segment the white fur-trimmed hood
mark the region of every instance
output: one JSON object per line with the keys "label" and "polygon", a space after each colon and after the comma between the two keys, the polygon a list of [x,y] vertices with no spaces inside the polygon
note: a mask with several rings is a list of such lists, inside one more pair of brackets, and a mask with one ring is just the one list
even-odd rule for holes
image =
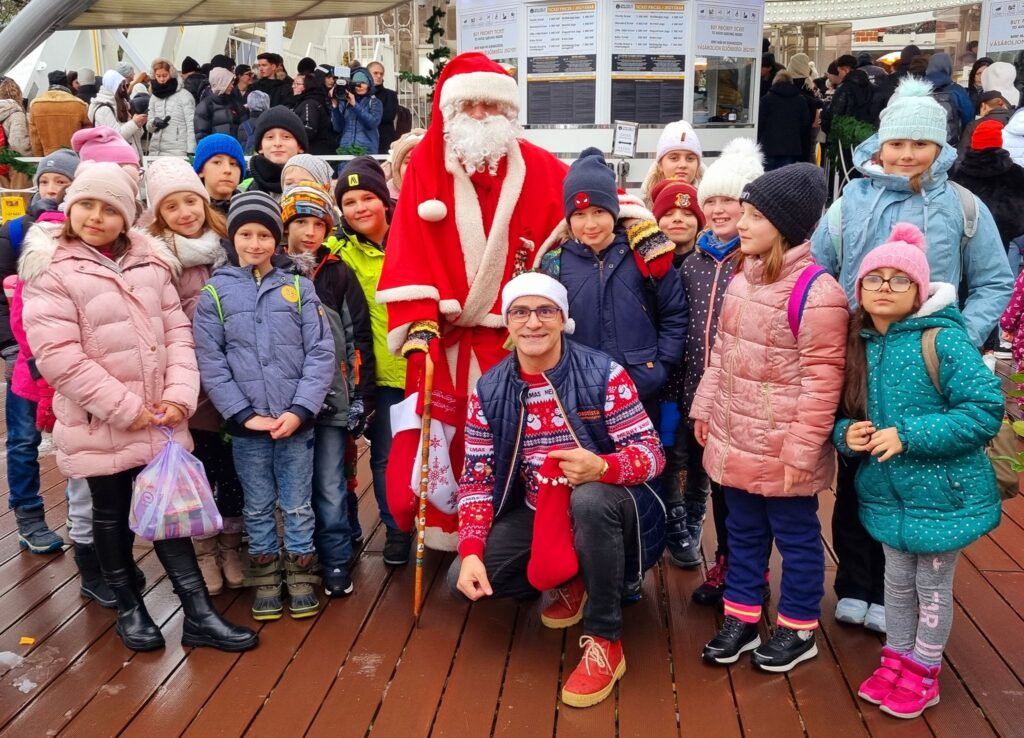
{"label": "white fur-trimmed hood", "polygon": [[929,286],[929,297],[922,305],[920,309],[912,316],[916,318],[926,317],[934,314],[946,307],[950,305],[956,305],[958,301],[958,296],[956,287],[950,283],[940,282],[931,282]]}

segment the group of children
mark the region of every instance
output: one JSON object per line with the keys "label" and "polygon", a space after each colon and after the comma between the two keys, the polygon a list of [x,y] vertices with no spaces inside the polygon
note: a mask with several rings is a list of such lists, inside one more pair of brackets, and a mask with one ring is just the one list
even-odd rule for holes
{"label": "group of children", "polygon": [[[68,478],[69,531],[80,570],[82,595],[117,610],[117,632],[128,647],[146,651],[164,644],[142,601],[145,579],[134,563],[128,517],[134,479],[162,446],[168,431],[203,462],[225,527],[208,538],[156,541],[154,545],[186,610],[183,643],[243,651],[256,645],[256,633],[222,619],[208,598],[227,587],[256,586],[251,616],[260,621],[282,617],[286,588],[290,615],[299,619],[318,613],[317,584],[330,596],[346,596],[354,590],[347,565],[362,536],[354,497],[349,491],[357,436],[372,434],[374,466],[385,464],[390,444],[389,404],[404,385],[404,360],[386,354],[386,316],[373,298],[385,248],[391,200],[384,172],[372,158],[350,162],[332,193],[332,171],[325,162],[302,152],[301,141],[288,130],[268,128],[259,145],[264,169],[277,168],[278,188],[243,181],[247,163],[236,140],[218,134],[204,138],[195,159],[157,158],[141,177],[138,159],[114,131],[89,128],[71,151],[56,152],[41,162],[36,175],[37,192],[26,218],[6,223],[0,233],[0,256],[8,268],[6,291],[11,333],[2,346],[12,378],[8,385],[10,466],[16,473],[11,495],[22,545],[38,553],[59,551],[64,542],[44,522],[37,456],[41,430],[53,430],[59,468]],[[387,531],[389,565],[406,564],[411,538],[392,525]],[[243,531],[248,538],[248,562],[241,556]],[[147,191],[148,209],[140,206],[140,183]],[[278,510],[283,524],[283,548],[278,537]],[[376,493],[386,506],[383,478]]]}
{"label": "group of children", "polygon": [[[539,267],[566,285],[576,327],[572,339],[607,352],[628,371],[661,435],[668,462],[660,486],[668,517],[667,546],[672,563],[689,569],[704,563],[700,549],[707,498],[711,496],[717,543],[715,561],[692,597],[701,604],[723,603],[725,622],[701,654],[708,664],[732,664],[750,650],[755,667],[781,673],[814,656],[826,575],[816,494],[832,488],[839,451],[838,496],[832,529],[839,559],[837,619],[888,633],[880,667],[860,686],[859,695],[895,717],[915,717],[939,700],[938,671],[952,621],[952,580],[959,551],[999,523],[1000,499],[985,448],[1001,426],[1004,404],[998,381],[979,351],[1010,298],[1013,279],[993,218],[981,202],[963,205],[965,195],[945,177],[955,151],[944,142],[944,113],[920,81],[905,82],[883,115],[879,134],[857,149],[861,173],[823,218],[828,190],[821,169],[800,163],[766,173],[755,144],[735,139],[706,169],[694,130],[681,120],[664,129],[644,192],[653,214],[619,193],[598,151],[584,151],[564,179],[566,226],[543,247]],[[774,543],[783,559],[776,627],[765,644],[757,629],[769,591],[768,561]],[[652,217],[671,242],[668,247],[643,226]]]}
{"label": "group of children", "polygon": [[[756,144],[736,139],[706,168],[696,133],[682,120],[664,129],[642,201],[620,193],[599,151],[584,150],[563,182],[565,222],[541,248],[534,265],[566,285],[577,341],[610,354],[629,373],[668,453],[660,490],[667,509],[669,558],[679,567],[698,568],[707,500],[711,498],[718,550],[695,601],[725,606],[724,625],[702,652],[709,664],[732,664],[747,650],[762,670],[780,672],[814,656],[825,567],[816,494],[831,488],[840,451],[834,537],[838,558],[839,619],[888,632],[880,668],[861,686],[860,695],[897,717],[913,717],[938,700],[938,670],[952,618],[952,579],[958,551],[999,523],[999,498],[984,447],[999,429],[1003,411],[999,384],[978,353],[1010,298],[1012,276],[990,213],[976,202],[971,216],[946,174],[955,152],[945,142],[945,111],[917,85],[905,83],[883,114],[879,133],[857,150],[861,173],[823,218],[827,189],[821,169],[800,163],[766,173]],[[155,543],[185,610],[184,643],[239,651],[256,645],[256,633],[223,620],[208,598],[223,587],[257,586],[251,615],[259,621],[282,617],[286,587],[292,617],[316,615],[320,580],[331,597],[353,592],[347,564],[362,533],[345,485],[355,436],[369,437],[374,488],[387,534],[385,562],[405,564],[411,542],[386,511],[385,475],[391,439],[390,408],[403,399],[405,364],[386,350],[386,309],[375,301],[392,206],[388,182],[375,160],[357,158],[340,171],[333,193],[330,167],[305,152],[302,126],[274,108],[259,118],[255,156],[247,163],[236,140],[215,134],[199,142],[194,162],[158,158],[144,175],[150,208],[140,213],[138,159],[99,128],[78,153],[58,152],[40,162],[29,220],[0,230],[0,257],[18,265],[9,293],[12,337],[0,347],[14,372],[7,398],[11,496],[26,547],[49,552],[63,543],[44,524],[35,456],[41,429],[53,428],[60,469],[70,478],[71,531],[85,595],[118,610],[118,633],[131,649],[155,649],[164,643],[143,602],[127,519],[133,479],[162,445],[166,427],[203,461],[226,525],[211,538]],[[784,558],[776,627],[766,645],[758,637],[773,542]],[[243,529],[249,538],[247,567],[239,553]],[[276,519],[283,518],[283,551]]]}

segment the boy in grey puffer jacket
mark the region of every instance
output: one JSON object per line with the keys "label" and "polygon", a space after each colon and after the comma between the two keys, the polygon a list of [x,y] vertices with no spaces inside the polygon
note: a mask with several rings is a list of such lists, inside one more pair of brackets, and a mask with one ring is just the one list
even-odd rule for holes
{"label": "boy in grey puffer jacket", "polygon": [[284,231],[279,206],[267,192],[249,192],[233,197],[228,217],[228,234],[238,255],[239,265],[218,268],[203,290],[192,324],[203,387],[220,414],[227,419],[236,469],[245,493],[244,517],[249,543],[251,575],[257,590],[251,614],[258,620],[277,620],[283,613],[280,550],[274,514],[279,505],[284,514],[285,569],[292,618],[315,616],[320,606],[312,586],[319,583],[313,537],[314,516],[311,504],[314,441],[313,420],[320,411],[334,375],[334,342],[314,286],[308,279],[276,269],[271,260]]}

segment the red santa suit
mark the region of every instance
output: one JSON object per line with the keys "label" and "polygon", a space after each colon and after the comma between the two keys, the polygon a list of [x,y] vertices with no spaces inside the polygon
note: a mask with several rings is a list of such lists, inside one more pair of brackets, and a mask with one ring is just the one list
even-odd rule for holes
{"label": "red santa suit", "polygon": [[[433,417],[458,429],[449,451],[455,478],[461,472],[466,401],[478,377],[506,356],[507,331],[501,326],[500,297],[503,286],[517,274],[529,268],[538,247],[564,217],[561,190],[567,166],[545,150],[521,140],[509,150],[493,176],[488,171],[469,174],[454,154],[446,150],[442,106],[465,101],[495,102],[518,111],[520,94],[515,80],[502,67],[480,53],[458,54],[443,70],[435,90],[431,125],[411,155],[391,228],[376,300],[389,306],[389,348],[399,354],[412,329],[433,324],[441,336],[430,344],[435,363]],[[388,473],[388,504],[401,527],[411,526],[409,471],[412,460],[397,435]],[[430,507],[427,516],[427,545],[454,551],[457,519]],[[407,393],[417,391],[423,383],[424,353],[409,353]]]}

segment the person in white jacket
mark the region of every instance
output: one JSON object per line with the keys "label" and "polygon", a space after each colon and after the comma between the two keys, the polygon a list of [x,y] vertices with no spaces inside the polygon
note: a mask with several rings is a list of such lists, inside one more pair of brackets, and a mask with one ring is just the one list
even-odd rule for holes
{"label": "person in white jacket", "polygon": [[129,105],[127,91],[127,79],[115,70],[109,70],[103,74],[101,87],[90,104],[88,114],[94,126],[106,126],[118,131],[137,153],[141,162],[143,154],[141,139],[148,118],[143,114],[132,114]]}
{"label": "person in white jacket", "polygon": [[180,85],[177,71],[167,59],[157,58],[151,63],[151,96],[149,104],[149,117],[146,127],[151,134],[149,149],[150,156],[179,156],[190,155],[195,152],[196,144],[194,125],[195,101],[191,94]]}
{"label": "person in white jacket", "polygon": [[1016,111],[1002,130],[1002,147],[1008,152],[1015,163],[1024,167],[1024,115],[1021,114],[1022,111]]}

